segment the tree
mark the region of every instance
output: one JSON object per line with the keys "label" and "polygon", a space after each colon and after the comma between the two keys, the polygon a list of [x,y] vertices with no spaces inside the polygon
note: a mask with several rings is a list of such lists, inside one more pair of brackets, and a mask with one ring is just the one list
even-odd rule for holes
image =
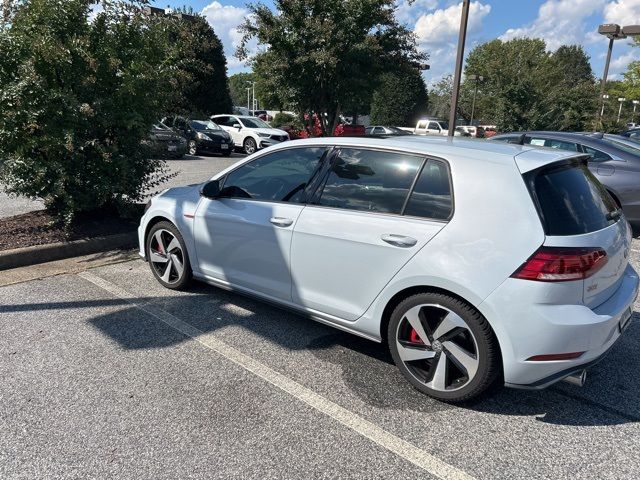
{"label": "tree", "polygon": [[428,109],[429,115],[440,118],[448,118],[450,111],[453,86],[453,79],[452,75],[447,75],[438,81],[433,87],[428,95],[429,99],[429,107]]}
{"label": "tree", "polygon": [[197,116],[208,117],[214,114],[231,112],[232,108],[232,103],[227,76],[226,59],[221,41],[204,17],[195,14],[189,21],[173,17],[164,17],[163,22],[169,33],[168,57],[176,70],[180,70],[174,76],[176,97],[170,113],[180,113]]}
{"label": "tree", "polygon": [[[251,89],[251,85],[247,84],[253,81],[253,73],[238,73],[229,77],[229,87],[233,105],[239,106],[250,105],[247,101],[247,88]],[[249,95],[251,96],[251,91]]]}
{"label": "tree", "polygon": [[151,18],[140,14],[139,4],[114,0],[105,4],[106,10],[89,23],[89,2],[85,0],[66,0],[62,2],[32,0],[19,7],[9,28],[0,30],[0,129],[0,156],[3,160],[1,178],[9,192],[36,198],[43,198],[46,206],[68,225],[76,212],[92,210],[111,203],[121,204],[139,200],[165,167],[163,161],[149,159],[142,142],[166,105],[171,67],[165,61],[164,41],[167,33]]}
{"label": "tree", "polygon": [[[465,65],[465,78],[473,74],[483,76],[484,80],[478,86],[475,108],[476,117],[495,122],[501,131],[514,131],[529,129],[562,130],[583,130],[588,128],[595,116],[595,85],[587,57],[582,48],[574,46],[561,47],[555,54],[548,53],[544,40],[523,38],[505,42],[496,40],[477,46],[470,52]],[[462,89],[461,111],[466,115],[470,109],[475,81],[465,79]]]}
{"label": "tree", "polygon": [[263,52],[256,55],[252,62],[255,66],[268,57],[270,82],[281,101],[298,106],[299,111],[318,113],[324,134],[334,130],[341,113],[365,92],[372,92],[381,73],[408,65],[416,66],[427,58],[417,51],[414,35],[395,20],[395,0],[275,0],[276,13],[263,4],[250,5],[251,14],[240,28],[244,36],[237,55],[240,59],[247,59],[246,44],[252,38],[257,38],[258,43],[267,47]]}
{"label": "tree", "polygon": [[378,87],[373,94],[371,106],[371,123],[376,124],[402,126],[415,126],[418,119],[426,114],[428,103],[428,97],[424,81],[419,71],[414,69],[401,73],[386,73],[382,75]]}

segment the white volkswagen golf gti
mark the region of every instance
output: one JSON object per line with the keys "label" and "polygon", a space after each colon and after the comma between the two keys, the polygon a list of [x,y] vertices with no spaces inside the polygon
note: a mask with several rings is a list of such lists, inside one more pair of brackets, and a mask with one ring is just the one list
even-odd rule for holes
{"label": "white volkswagen golf gti", "polygon": [[415,388],[438,399],[451,402],[471,399],[497,383],[518,388],[542,388],[563,379],[582,385],[586,369],[601,359],[621,336],[630,321],[639,281],[628,261],[631,232],[620,210],[585,165],[588,158],[571,152],[460,139],[403,137],[394,139],[326,138],[287,142],[245,158],[204,184],[167,190],[151,200],[139,226],[140,251],[160,284],[173,289],[185,289],[192,278],[279,304],[321,322],[377,342],[386,342],[400,371]]}

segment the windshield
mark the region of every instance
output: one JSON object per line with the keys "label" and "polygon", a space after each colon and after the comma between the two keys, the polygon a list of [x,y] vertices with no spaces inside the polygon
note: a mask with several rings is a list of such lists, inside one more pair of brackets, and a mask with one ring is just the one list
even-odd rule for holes
{"label": "windshield", "polygon": [[196,130],[219,130],[221,129],[218,125],[211,121],[192,121],[191,124],[192,128]]}
{"label": "windshield", "polygon": [[161,122],[159,122],[154,124],[153,124],[152,128],[156,130],[166,130],[171,131],[171,129],[167,126]]}
{"label": "windshield", "polygon": [[407,131],[401,129],[397,127],[392,126],[387,128],[392,131],[394,134],[401,135],[411,135],[411,133]]}
{"label": "windshield", "polygon": [[255,117],[240,117],[239,119],[244,126],[250,128],[271,128],[271,126],[267,123],[260,119]]}
{"label": "windshield", "polygon": [[627,143],[623,143],[617,140],[612,138],[607,137],[602,140],[628,153],[636,155],[640,155],[640,144],[637,144],[637,146],[633,146]]}

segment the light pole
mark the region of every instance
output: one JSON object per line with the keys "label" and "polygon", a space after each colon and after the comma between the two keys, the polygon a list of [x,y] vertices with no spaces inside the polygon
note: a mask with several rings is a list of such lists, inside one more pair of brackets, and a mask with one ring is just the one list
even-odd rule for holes
{"label": "light pole", "polygon": [[627,99],[623,97],[619,97],[621,98],[618,98],[619,104],[619,110],[617,119],[617,123],[619,123],[620,122],[621,112],[623,104],[626,100]]}
{"label": "light pole", "polygon": [[458,43],[455,69],[450,113],[449,120],[449,124],[448,137],[454,137],[456,115],[457,109],[461,76],[464,51],[470,4],[470,0],[463,0]]}
{"label": "light pole", "polygon": [[629,36],[633,36],[640,35],[640,25],[630,25],[622,27],[616,24],[603,24],[598,27],[598,33],[609,38],[609,42],[607,54],[603,76],[601,82],[599,101],[601,105],[599,123],[602,121],[602,117],[605,86],[608,74],[613,45],[614,41],[618,39],[623,39]]}
{"label": "light pole", "polygon": [[602,97],[602,105],[600,113],[600,118],[602,119],[604,112],[605,105],[605,101],[609,99],[610,96],[607,94],[603,94]]}
{"label": "light pole", "polygon": [[478,86],[478,82],[480,82],[484,80],[484,78],[485,77],[473,74],[466,77],[469,79],[474,81],[475,82],[474,86],[474,90],[472,104],[472,110],[471,114],[470,125],[473,125],[474,112],[475,108],[475,104]]}
{"label": "light pole", "polygon": [[250,109],[252,112],[255,111],[255,106],[256,102],[255,95],[255,81],[247,81],[245,82],[249,85],[251,85],[252,93],[252,103],[251,101],[252,108]]}
{"label": "light pole", "polygon": [[633,105],[632,122],[633,123],[635,123],[635,119],[636,109],[637,106],[640,102],[639,100],[634,100],[632,101]]}
{"label": "light pole", "polygon": [[250,93],[251,89],[250,87],[246,87],[247,95],[247,110],[250,110]]}

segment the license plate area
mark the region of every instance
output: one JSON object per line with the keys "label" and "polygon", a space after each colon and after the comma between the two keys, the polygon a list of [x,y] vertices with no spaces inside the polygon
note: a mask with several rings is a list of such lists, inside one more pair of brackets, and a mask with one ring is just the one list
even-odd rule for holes
{"label": "license plate area", "polygon": [[221,144],[221,149],[223,150],[227,150],[229,147],[229,145],[227,144]]}
{"label": "license plate area", "polygon": [[632,317],[632,309],[630,306],[625,312],[622,317],[619,323],[619,327],[620,333],[624,332],[625,329],[630,325]]}
{"label": "license plate area", "polygon": [[177,151],[177,146],[173,145],[169,145],[168,147],[168,151],[173,152]]}

